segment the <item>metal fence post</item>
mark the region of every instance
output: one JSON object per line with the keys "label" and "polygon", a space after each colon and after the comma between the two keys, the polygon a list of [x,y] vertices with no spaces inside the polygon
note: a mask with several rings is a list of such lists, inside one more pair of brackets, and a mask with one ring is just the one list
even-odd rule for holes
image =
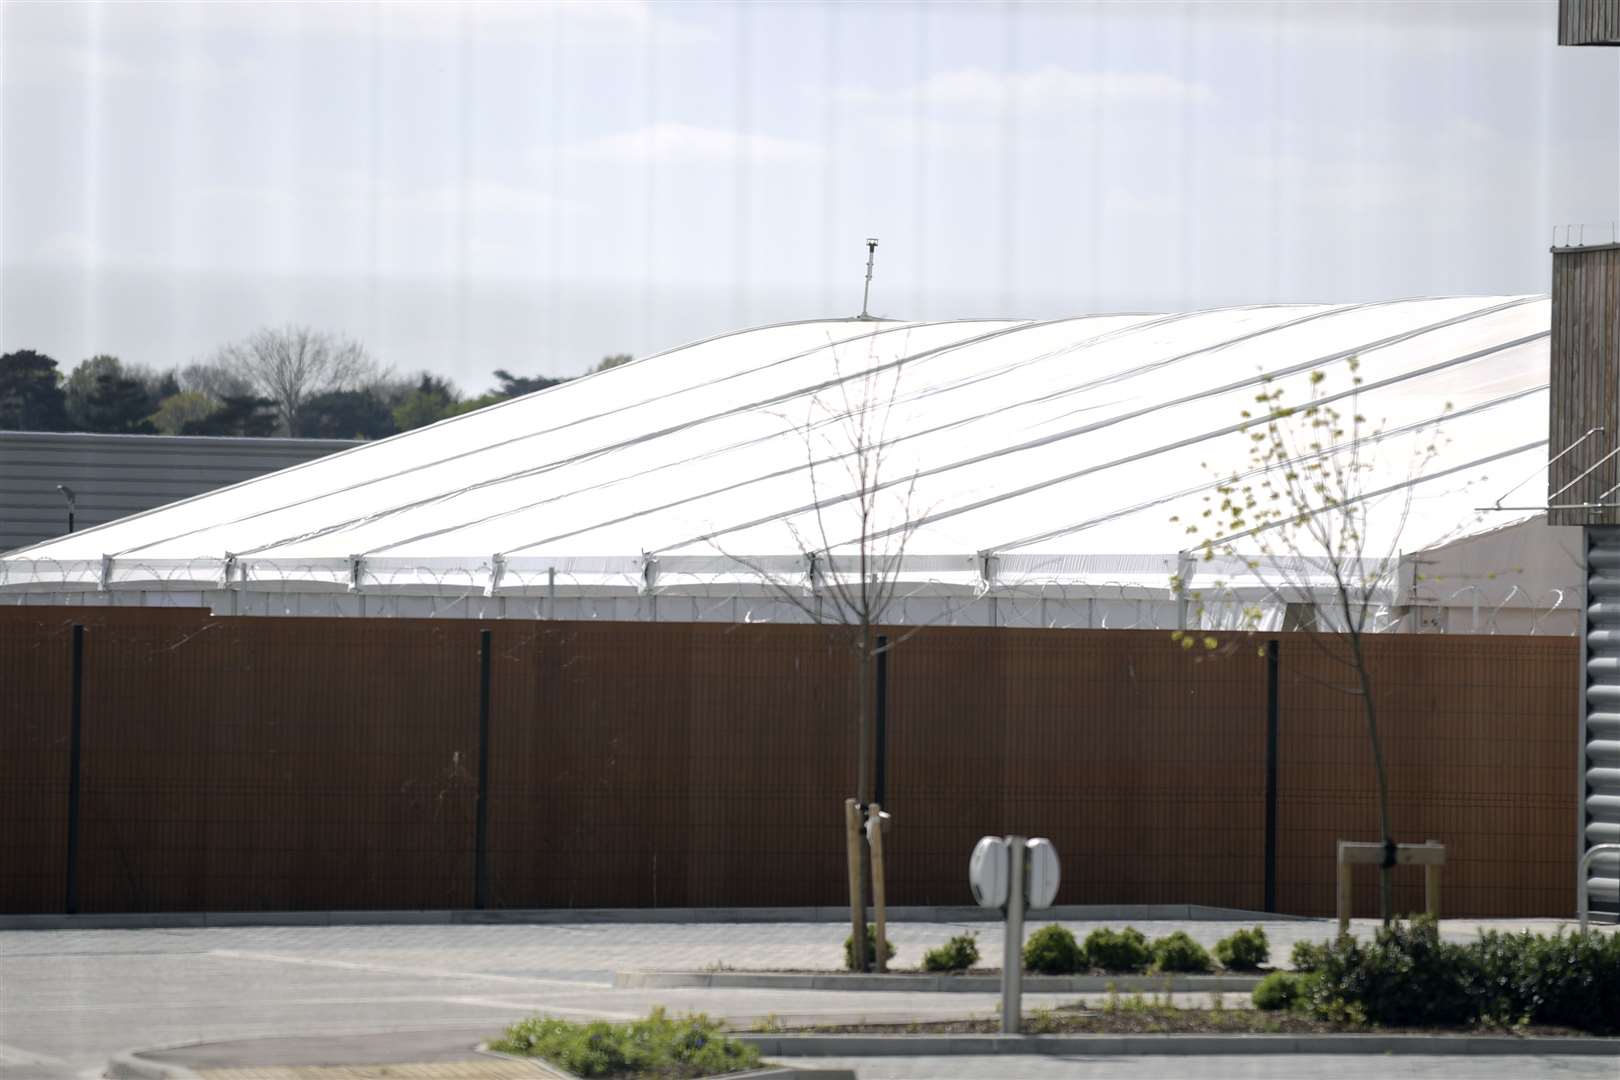
{"label": "metal fence post", "polygon": [[488,802],[488,755],[491,677],[491,654],[492,632],[487,628],[480,631],[479,664],[478,778],[475,835],[475,908],[484,910],[489,904],[489,874],[487,840]]}
{"label": "metal fence post", "polygon": [[887,754],[887,727],[888,639],[884,636],[877,636],[875,720],[874,803],[881,805],[888,805],[886,790]]}
{"label": "metal fence post", "polygon": [[78,880],[77,876],[80,820],[83,654],[84,626],[74,623],[71,634],[71,695],[68,806],[66,848],[65,911],[68,915],[78,914]]}
{"label": "metal fence post", "polygon": [[1264,870],[1264,912],[1276,913],[1277,823],[1277,780],[1279,724],[1279,641],[1271,638],[1266,645],[1267,671],[1267,706],[1266,729]]}

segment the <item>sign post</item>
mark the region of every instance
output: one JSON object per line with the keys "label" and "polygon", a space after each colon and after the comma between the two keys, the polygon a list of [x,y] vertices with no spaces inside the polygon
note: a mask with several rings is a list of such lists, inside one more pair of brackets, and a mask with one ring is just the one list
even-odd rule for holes
{"label": "sign post", "polygon": [[1060,879],[1059,862],[1051,842],[1043,838],[984,836],[978,842],[970,858],[969,877],[974,899],[981,907],[1001,909],[1005,917],[1002,975],[1002,1034],[1016,1034],[1020,1031],[1022,958],[1025,909],[1049,907],[1054,902]]}
{"label": "sign post", "polygon": [[1008,901],[1005,909],[1004,948],[1002,979],[1002,1034],[1015,1034],[1019,1032],[1021,1017],[1021,995],[1022,949],[1024,934],[1025,882],[1025,837],[1011,836],[1005,841],[1009,860],[1008,887]]}

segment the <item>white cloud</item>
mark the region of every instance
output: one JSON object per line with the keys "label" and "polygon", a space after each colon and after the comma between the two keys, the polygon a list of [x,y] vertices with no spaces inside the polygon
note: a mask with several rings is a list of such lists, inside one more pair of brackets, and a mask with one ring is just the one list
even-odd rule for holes
{"label": "white cloud", "polygon": [[840,93],[845,100],[864,105],[893,106],[923,104],[959,109],[1005,108],[1038,109],[1098,102],[1119,103],[1127,101],[1184,105],[1208,105],[1215,100],[1214,90],[1204,84],[1190,82],[1166,73],[1079,72],[1051,65],[1027,72],[998,72],[974,68],[938,73],[912,85],[885,91],[859,87]]}
{"label": "white cloud", "polygon": [[675,123],[664,123],[632,131],[598,137],[569,148],[572,154],[581,158],[630,164],[663,163],[728,163],[744,158],[757,162],[802,162],[814,158],[817,152],[811,144],[781,137]]}

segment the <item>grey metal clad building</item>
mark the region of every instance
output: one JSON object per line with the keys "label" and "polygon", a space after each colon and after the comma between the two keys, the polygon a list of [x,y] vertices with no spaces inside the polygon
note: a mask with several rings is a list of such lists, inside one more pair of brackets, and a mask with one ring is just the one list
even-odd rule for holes
{"label": "grey metal clad building", "polygon": [[1559,0],[1558,44],[1563,45],[1620,45],[1620,0]]}
{"label": "grey metal clad building", "polygon": [[348,440],[123,435],[0,431],[0,553],[32,544],[66,533],[68,503],[58,484],[71,488],[76,498],[75,529],[80,530],[249,479],[358,445]]}

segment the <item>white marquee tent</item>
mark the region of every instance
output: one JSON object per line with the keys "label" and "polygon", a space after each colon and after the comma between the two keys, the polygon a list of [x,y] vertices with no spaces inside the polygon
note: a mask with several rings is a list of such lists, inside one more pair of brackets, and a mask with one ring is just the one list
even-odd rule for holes
{"label": "white marquee tent", "polygon": [[[1417,553],[1487,530],[1500,542],[1514,516],[1477,507],[1545,503],[1549,302],[1543,297],[1421,299],[1333,306],[1259,306],[1167,315],[1099,315],[1047,321],[808,321],[741,331],[669,351],[453,419],[0,557],[0,602],[210,605],[220,613],[804,621],[830,574],[852,574],[864,548],[898,583],[887,621],[1043,626],[1174,627],[1179,614],[1168,586],[1189,539],[1179,518],[1196,518],[1219,474],[1245,469],[1249,446],[1240,417],[1266,385],[1303,399],[1312,370],[1348,384],[1346,360],[1359,357],[1360,410],[1383,427],[1371,488],[1388,487],[1407,512],[1373,516],[1401,526],[1377,543]],[[1390,626],[1419,604],[1430,629],[1501,629],[1504,611],[1519,612],[1513,628],[1568,631],[1579,566],[1515,553],[1488,574],[1458,556],[1456,585],[1422,585],[1434,575],[1397,575],[1388,595]],[[1536,520],[1515,528],[1520,548],[1568,545]],[[1280,608],[1285,599],[1227,566],[1243,595]],[[1439,457],[1412,483],[1411,457],[1439,429]],[[875,496],[859,498],[861,470],[876,474]]]}

